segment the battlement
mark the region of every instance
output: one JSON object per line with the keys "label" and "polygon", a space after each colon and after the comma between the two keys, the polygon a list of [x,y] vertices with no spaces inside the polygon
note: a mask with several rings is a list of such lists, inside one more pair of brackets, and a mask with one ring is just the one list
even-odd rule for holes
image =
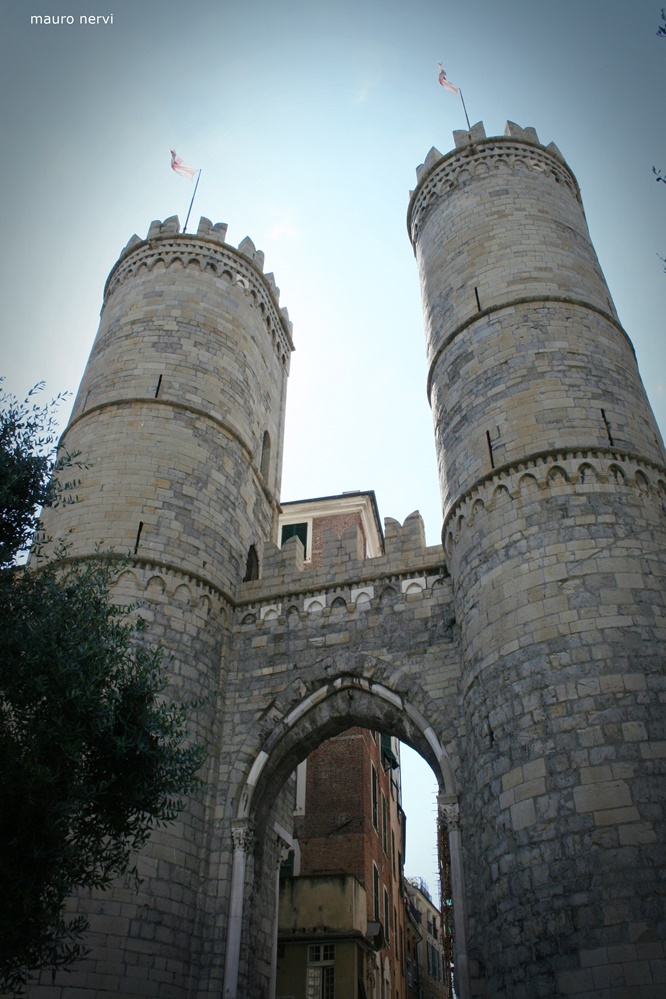
{"label": "battlement", "polygon": [[[119,255],[118,262],[140,245],[144,243],[160,239],[169,239],[179,235],[188,238],[203,238],[226,246],[226,235],[229,224],[220,222],[216,223],[205,217],[200,217],[196,233],[181,233],[179,220],[178,216],[171,216],[163,221],[157,220],[152,221],[145,239],[141,239],[137,234],[133,234]],[[246,236],[239,244],[238,251],[249,260],[263,273],[264,259],[263,251],[258,250],[250,237]]]}
{"label": "battlement", "polygon": [[265,542],[261,562],[261,579],[240,584],[236,601],[241,605],[257,605],[278,606],[288,597],[291,603],[297,595],[303,604],[302,610],[311,613],[333,605],[366,604],[368,610],[374,599],[387,592],[412,596],[431,589],[435,582],[448,576],[441,546],[426,547],[423,522],[419,512],[415,511],[402,524],[391,518],[385,518],[385,551],[381,556],[363,559],[364,544],[362,532],[358,524],[351,525],[339,537],[334,530],[325,530],[321,567],[306,565],[303,544],[297,536],[290,537],[281,548],[271,542]]}
{"label": "battlement", "polygon": [[272,272],[264,273],[265,256],[248,235],[241,241],[237,248],[226,242],[227,225],[201,216],[196,233],[181,233],[178,215],[151,222],[145,239],[134,233],[123,249],[107,280],[104,292],[104,303],[120,284],[145,267],[150,270],[159,263],[167,268],[175,264],[185,267],[195,266],[216,276],[224,276],[233,283],[241,286],[258,301],[263,298],[262,311],[267,318],[272,311],[275,319],[269,323],[270,328],[280,328],[282,335],[281,353],[286,357],[293,349],[293,326],[286,308],[279,305],[280,292]]}
{"label": "battlement", "polygon": [[[545,149],[565,164],[564,158],[558,147],[552,142],[544,147],[539,139],[535,128],[529,126],[524,128],[511,121],[506,121],[503,137],[488,138],[483,123],[479,121],[468,130],[454,130],[453,135],[455,149],[451,152],[475,146],[482,142],[509,139],[517,140],[535,145]],[[420,184],[420,180],[441,160],[446,157],[436,147],[432,147],[423,163],[416,167],[417,180]]]}
{"label": "battlement", "polygon": [[488,137],[482,122],[475,123],[469,130],[457,130],[453,131],[454,149],[444,155],[435,147],[431,148],[424,161],[416,169],[417,187],[409,194],[408,229],[413,242],[413,227],[432,200],[433,194],[448,190],[472,176],[477,170],[487,170],[502,163],[511,167],[553,173],[558,183],[564,183],[580,203],[580,195],[577,183],[558,147],[552,142],[546,146],[541,143],[535,129],[531,126],[523,127],[507,120],[503,136]]}

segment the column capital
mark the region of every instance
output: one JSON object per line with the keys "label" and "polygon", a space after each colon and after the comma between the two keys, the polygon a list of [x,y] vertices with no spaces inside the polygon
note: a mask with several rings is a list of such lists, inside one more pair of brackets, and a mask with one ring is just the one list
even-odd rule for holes
{"label": "column capital", "polygon": [[245,820],[242,820],[233,822],[231,832],[234,851],[241,851],[248,854],[253,849],[255,838],[253,829],[250,823]]}
{"label": "column capital", "polygon": [[451,800],[452,796],[439,795],[438,800],[439,816],[449,830],[460,830],[460,814],[458,800]]}

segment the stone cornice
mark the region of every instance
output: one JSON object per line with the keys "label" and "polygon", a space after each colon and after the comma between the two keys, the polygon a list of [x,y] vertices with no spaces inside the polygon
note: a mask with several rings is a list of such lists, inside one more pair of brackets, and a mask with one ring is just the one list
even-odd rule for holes
{"label": "stone cornice", "polygon": [[[439,551],[437,560],[426,563],[418,563],[402,570],[390,569],[383,571],[371,570],[370,563],[366,572],[348,574],[342,578],[328,582],[313,580],[308,584],[308,569],[290,586],[288,582],[282,587],[263,591],[247,597],[237,596],[235,606],[238,610],[259,608],[263,605],[271,605],[311,597],[323,596],[358,589],[398,584],[427,576],[437,576],[445,579],[449,578],[444,559],[443,552]],[[325,611],[330,611],[331,607],[326,607]]]}
{"label": "stone cornice", "polygon": [[[631,463],[637,466],[638,474],[643,476],[646,490],[659,488],[650,478],[664,476],[661,480],[663,491],[666,497],[666,466],[657,463],[637,453],[614,448],[576,446],[554,450],[536,452],[522,459],[505,463],[478,479],[466,489],[445,514],[442,532],[442,538],[446,548],[445,539],[451,523],[464,516],[464,509],[478,501],[485,506],[482,494],[494,493],[500,485],[511,495],[506,485],[507,481],[514,479],[516,475],[530,474],[540,489],[548,489],[549,473],[560,466],[565,482],[575,486],[580,479],[581,468],[589,469],[597,475],[600,483],[608,483],[614,466],[619,469],[626,483],[629,474],[620,466]],[[564,466],[575,461],[578,466],[573,475],[568,475]],[[606,466],[602,471],[589,464],[590,461],[606,462]],[[534,471],[546,472],[539,477],[533,475]]]}

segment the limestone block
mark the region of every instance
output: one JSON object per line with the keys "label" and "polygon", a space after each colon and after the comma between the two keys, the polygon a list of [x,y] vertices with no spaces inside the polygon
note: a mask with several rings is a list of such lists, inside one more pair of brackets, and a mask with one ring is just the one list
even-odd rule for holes
{"label": "limestone block", "polygon": [[210,235],[218,242],[222,244],[225,243],[228,226],[226,223],[216,223],[210,232]]}
{"label": "limestone block", "polygon": [[205,217],[201,216],[198,224],[197,231],[197,236],[208,236],[212,232],[213,224],[211,220]]}

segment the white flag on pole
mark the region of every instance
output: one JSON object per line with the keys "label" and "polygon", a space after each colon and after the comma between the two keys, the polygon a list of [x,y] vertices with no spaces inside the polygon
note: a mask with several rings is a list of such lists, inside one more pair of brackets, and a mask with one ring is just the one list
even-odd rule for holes
{"label": "white flag on pole", "polygon": [[175,150],[171,149],[171,167],[174,172],[183,177],[191,181],[196,173],[198,172],[198,168],[193,167],[187,164],[177,155]]}

